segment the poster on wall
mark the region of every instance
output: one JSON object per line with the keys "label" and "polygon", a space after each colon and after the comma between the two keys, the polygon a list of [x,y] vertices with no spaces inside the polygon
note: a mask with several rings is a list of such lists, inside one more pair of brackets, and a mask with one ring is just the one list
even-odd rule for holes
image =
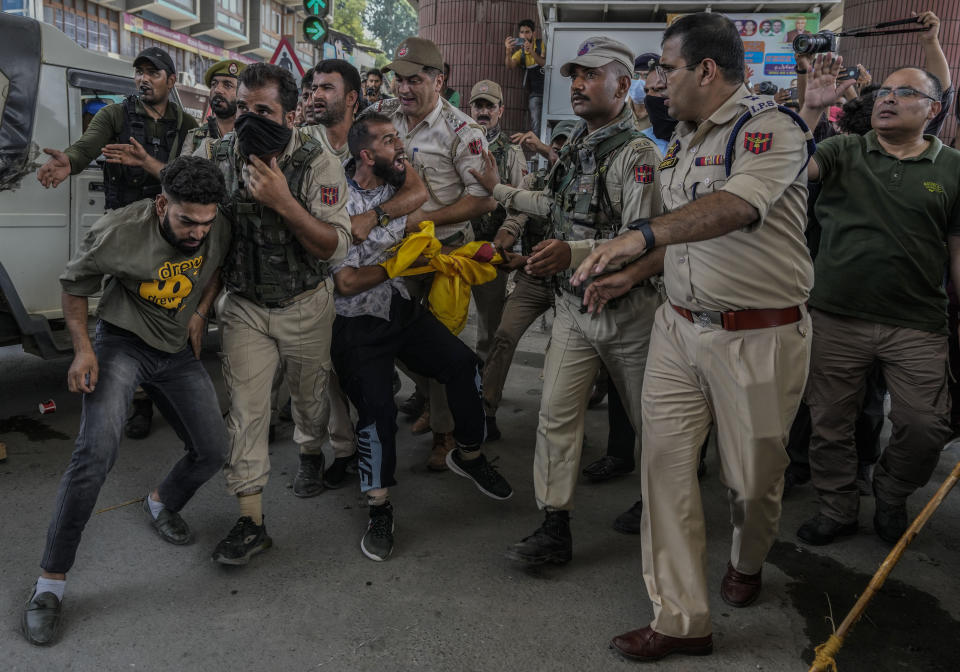
{"label": "poster on wall", "polygon": [[[746,14],[724,13],[735,25],[743,40],[748,79],[753,84],[769,81],[779,88],[788,88],[796,85],[795,62],[792,44],[795,37],[800,34],[812,34],[818,32],[820,24],[820,13],[760,13]],[[684,14],[667,14],[667,24],[671,23]]]}

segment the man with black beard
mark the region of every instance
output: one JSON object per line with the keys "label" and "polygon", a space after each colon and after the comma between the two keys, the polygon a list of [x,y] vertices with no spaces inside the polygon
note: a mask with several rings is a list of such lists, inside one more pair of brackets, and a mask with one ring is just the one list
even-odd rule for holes
{"label": "man with black beard", "polygon": [[[65,321],[73,341],[75,355],[67,375],[69,390],[83,394],[80,428],[69,467],[61,480],[41,564],[43,571],[21,617],[23,633],[33,645],[53,644],[60,622],[66,575],[73,565],[83,529],[91,515],[100,490],[118,454],[126,410],[138,384],[148,391],[181,439],[186,452],[161,483],[144,498],[143,506],[151,525],[162,539],[177,546],[191,542],[192,534],[179,513],[197,490],[221,468],[229,444],[213,385],[198,356],[208,313],[219,284],[214,282],[229,246],[230,226],[217,219],[217,206],[225,196],[224,178],[211,162],[195,157],[179,157],[161,173],[162,192],[155,200],[146,199],[109,213],[94,224],[60,278]],[[92,345],[87,331],[88,298],[99,294],[105,278],[107,282],[98,305],[96,337]],[[94,556],[110,552],[102,548]]]}
{"label": "man with black beard", "polygon": [[[160,193],[159,173],[168,160],[179,155],[189,131],[197,127],[195,119],[180,108],[170,97],[177,80],[175,64],[167,52],[157,47],[150,47],[140,52],[134,61],[134,78],[137,94],[126,97],[122,102],[108,105],[98,111],[81,137],[63,152],[52,149],[43,149],[52,158],[37,171],[37,178],[45,188],[56,187],[64,180],[88,167],[102,154],[106,159],[103,169],[105,206],[106,210],[116,209]],[[149,434],[153,410],[150,399],[139,391],[133,401],[133,410],[125,428],[128,438],[143,439]]]}
{"label": "man with black beard", "polygon": [[[386,560],[393,550],[393,508],[388,498],[388,488],[396,484],[396,408],[391,376],[397,358],[413,371],[444,383],[448,405],[454,418],[457,449],[446,455],[447,466],[457,474],[472,480],[485,495],[503,501],[512,495],[511,487],[479,450],[485,432],[476,355],[411,295],[401,277],[390,278],[383,264],[407,232],[419,231],[418,223],[400,216],[373,230],[365,241],[350,248],[344,261],[333,270],[337,296],[331,355],[340,383],[358,410],[359,464],[362,491],[367,495],[371,515],[360,545],[365,556],[376,561]],[[352,159],[345,168],[349,179],[349,212],[363,212],[388,199],[407,176],[403,141],[389,117],[371,112],[351,127],[348,140]]]}
{"label": "man with black beard", "polygon": [[309,68],[301,79],[298,108],[300,109],[301,115],[297,122],[298,126],[310,126],[316,123],[314,116],[314,109],[312,103],[312,95],[313,91],[312,84],[313,80],[314,68]]}
{"label": "man with black beard", "polygon": [[298,92],[292,74],[279,66],[257,63],[240,73],[235,132],[198,150],[216,161],[225,176],[230,200],[222,207],[234,234],[221,276],[227,292],[219,306],[223,371],[231,401],[227,425],[233,447],[224,470],[229,491],[237,496],[241,515],[231,531],[215,548],[212,559],[224,564],[240,565],[272,545],[263,521],[262,492],[269,475],[268,442],[271,388],[278,366],[283,366],[291,398],[296,441],[302,454],[322,455],[330,409],[325,392],[330,364],[330,332],[334,314],[329,264],[343,258],[351,242],[350,226],[345,207],[346,184],[340,163],[308,134],[293,128]]}
{"label": "man with black beard", "polygon": [[246,68],[246,64],[236,60],[231,59],[218,62],[205,72],[204,80],[210,91],[210,107],[213,115],[207,117],[205,125],[191,131],[185,139],[182,154],[193,154],[205,138],[218,139],[233,131],[237,107],[236,98],[239,74]]}

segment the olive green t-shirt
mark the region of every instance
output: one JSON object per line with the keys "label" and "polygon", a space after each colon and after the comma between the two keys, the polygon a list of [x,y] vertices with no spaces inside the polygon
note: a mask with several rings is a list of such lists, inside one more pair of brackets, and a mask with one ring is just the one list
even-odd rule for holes
{"label": "olive green t-shirt", "polygon": [[822,227],[820,247],[815,262],[815,281],[808,305],[820,310],[874,322],[947,334],[945,279],[948,266],[947,235],[960,235],[960,151],[943,146],[937,137],[924,135],[930,145],[921,155],[903,160],[888,154],[880,145],[873,129],[864,136],[844,135],[831,137],[819,144],[814,158],[820,168],[822,188],[814,209]]}
{"label": "olive green t-shirt", "polygon": [[187,323],[196,310],[203,290],[220,266],[229,246],[231,234],[230,224],[220,216],[212,226],[204,242],[191,257],[169,244],[161,234],[153,200],[145,199],[107,213],[95,223],[86,236],[77,255],[69,262],[60,279],[63,291],[74,296],[92,296],[100,291],[104,278],[109,276],[96,315],[105,321],[134,333],[148,345],[164,352],[175,353],[187,346]]}

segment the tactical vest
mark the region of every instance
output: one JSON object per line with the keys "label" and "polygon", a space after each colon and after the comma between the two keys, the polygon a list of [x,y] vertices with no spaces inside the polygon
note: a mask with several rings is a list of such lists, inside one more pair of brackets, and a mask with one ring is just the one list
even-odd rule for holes
{"label": "tactical vest", "polygon": [[[175,121],[164,117],[154,122],[165,129],[162,133],[162,137],[147,137],[146,120],[136,112],[136,96],[127,96],[123,102],[123,127],[116,141],[122,144],[130,144],[131,138],[136,139],[150,156],[166,164],[171,156],[176,156],[177,150],[182,144],[187,131],[183,127],[183,112],[179,106],[175,106],[177,115]],[[105,207],[109,210],[116,209],[145,198],[152,198],[159,194],[161,190],[160,181],[139,167],[125,166],[121,164],[105,163],[103,167],[104,175]]]}
{"label": "tactical vest", "polygon": [[[295,297],[317,287],[327,276],[327,264],[309,254],[277,213],[254,200],[240,182],[242,161],[235,154],[236,134],[230,133],[213,143],[212,156],[226,177],[229,195],[221,210],[231,220],[233,235],[230,250],[223,263],[222,274],[225,285],[231,291],[267,308],[281,307]],[[300,133],[302,144],[292,155],[281,160],[279,165],[295,198],[309,211],[309,204],[305,202],[301,192],[304,177],[314,158],[323,151],[322,144],[304,133]]]}
{"label": "tactical vest", "polygon": [[209,138],[212,140],[216,140],[220,138],[219,128],[216,121],[216,117],[210,115],[207,119],[205,124],[194,129],[187,134],[187,138],[191,141],[192,145],[188,153],[192,155],[201,145],[205,139]]}
{"label": "tactical vest", "polygon": [[[470,221],[477,241],[492,241],[506,217],[506,211],[504,207],[498,204],[495,210],[484,214]],[[501,184],[507,184],[509,177],[508,157],[510,149],[510,144],[502,131],[493,142],[489,143],[488,150],[493,156],[495,160]]]}
{"label": "tactical vest", "polygon": [[[566,241],[611,239],[618,234],[621,225],[620,213],[615,212],[606,189],[605,180],[609,158],[631,141],[643,135],[632,125],[600,142],[592,152],[573,139],[560,150],[559,158],[547,179],[554,196],[551,212],[555,238]],[[583,288],[574,288],[569,282],[573,271],[565,270],[558,275],[561,287],[574,294],[582,294]]]}
{"label": "tactical vest", "polygon": [[[549,237],[551,233],[551,227],[549,218],[532,215],[527,215],[527,220],[521,238],[521,247],[523,255],[531,255],[533,252],[533,247]],[[534,179],[530,189],[532,191],[541,191],[545,188],[547,181],[547,173],[545,169],[540,169],[534,175]]]}

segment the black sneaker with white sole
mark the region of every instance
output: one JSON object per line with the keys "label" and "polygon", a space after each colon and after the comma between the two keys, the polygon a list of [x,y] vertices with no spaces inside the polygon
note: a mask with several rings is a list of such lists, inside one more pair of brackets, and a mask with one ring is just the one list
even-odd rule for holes
{"label": "black sneaker with white sole", "polygon": [[227,565],[246,565],[254,555],[258,554],[272,546],[272,540],[267,534],[265,522],[258,527],[248,515],[239,518],[234,526],[225,538],[218,543],[212,555],[214,561]]}
{"label": "black sneaker with white sole", "polygon": [[513,493],[512,488],[505,478],[498,472],[496,467],[482,454],[477,458],[470,460],[463,459],[461,455],[462,448],[457,448],[446,455],[446,463],[450,470],[461,476],[472,480],[480,491],[489,497],[499,500],[507,500],[511,498]]}
{"label": "black sneaker with white sole", "polygon": [[361,550],[366,557],[375,561],[385,561],[392,553],[394,540],[393,535],[395,527],[392,505],[389,501],[382,505],[369,507],[369,519],[367,528],[361,540]]}

